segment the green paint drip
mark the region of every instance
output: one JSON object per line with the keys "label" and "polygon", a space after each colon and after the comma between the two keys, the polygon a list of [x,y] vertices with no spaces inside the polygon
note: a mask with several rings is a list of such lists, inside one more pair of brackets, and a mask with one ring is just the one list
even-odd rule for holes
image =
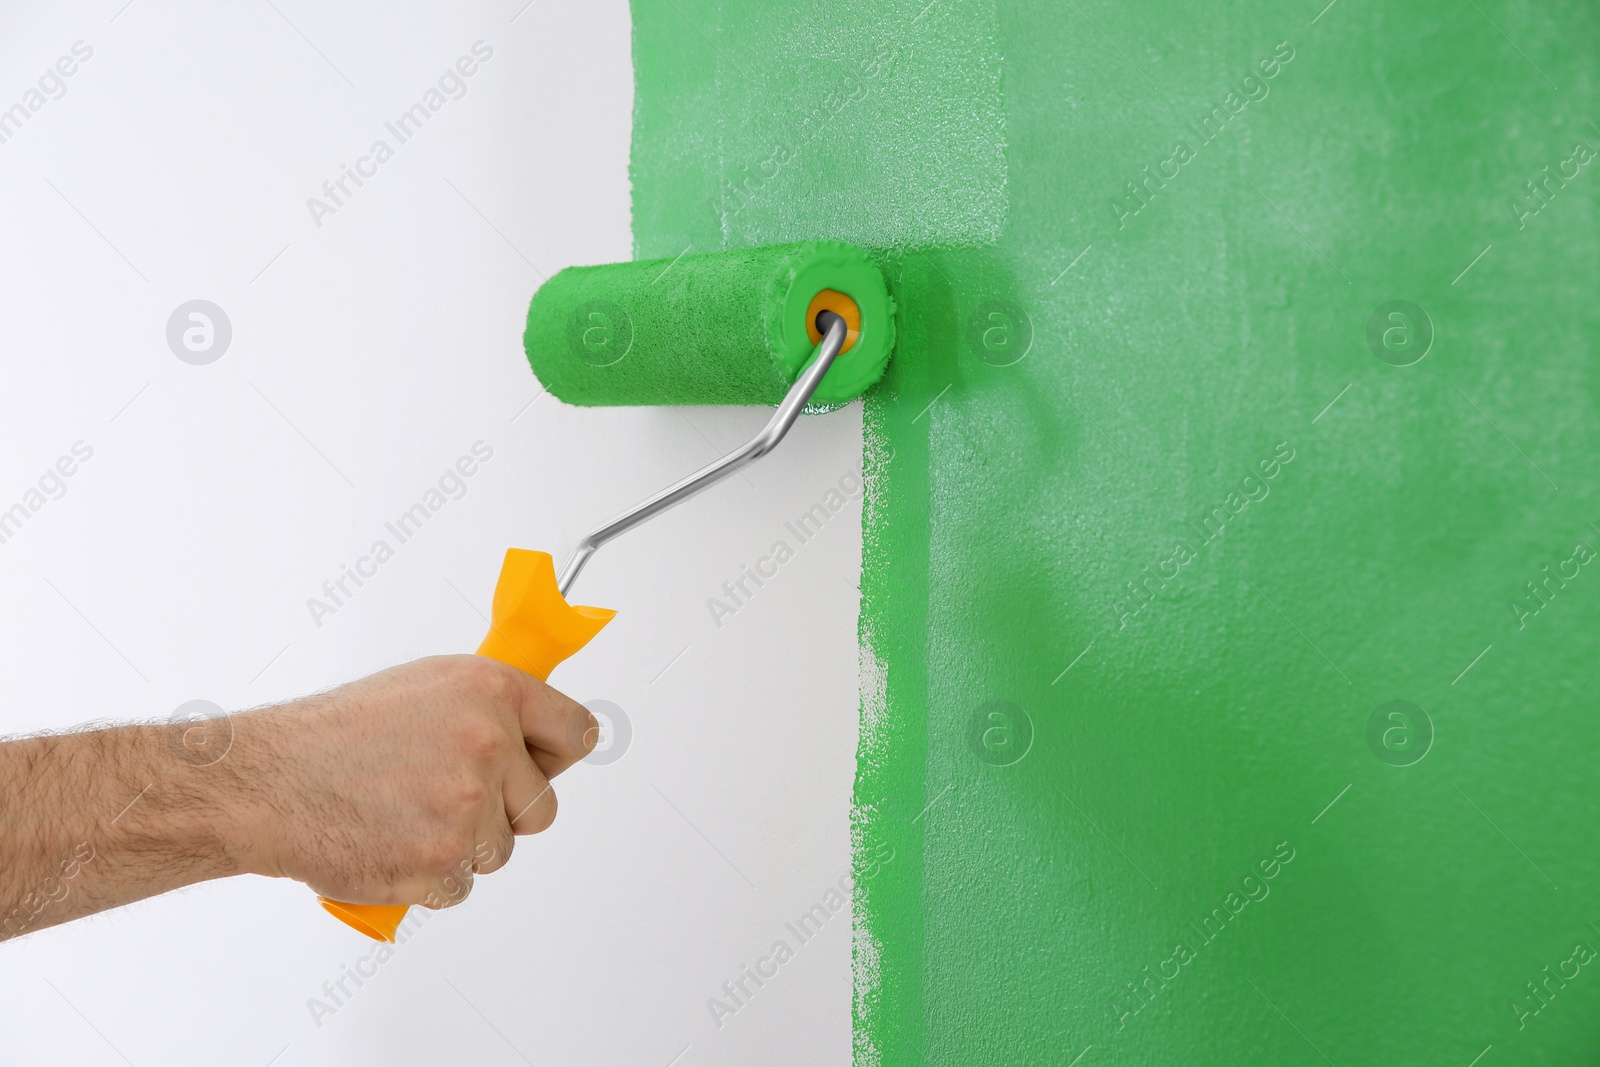
{"label": "green paint drip", "polygon": [[[863,575],[863,726],[856,813],[857,1063],[1072,1063],[1192,1063],[1453,1062],[1572,1063],[1600,1045],[1600,971],[1570,975],[1576,944],[1600,948],[1600,834],[1586,805],[1600,733],[1590,690],[1600,647],[1600,573],[1577,561],[1600,544],[1600,401],[1595,393],[1600,176],[1578,158],[1600,148],[1593,6],[1330,6],[1053,5],[1037,0],[857,5],[689,1],[636,7],[635,235],[642,255],[826,237],[873,250],[899,306],[901,340],[887,376],[867,397],[869,472]],[[898,47],[864,96],[838,103],[842,73]],[[840,138],[797,135],[819,113]]]}

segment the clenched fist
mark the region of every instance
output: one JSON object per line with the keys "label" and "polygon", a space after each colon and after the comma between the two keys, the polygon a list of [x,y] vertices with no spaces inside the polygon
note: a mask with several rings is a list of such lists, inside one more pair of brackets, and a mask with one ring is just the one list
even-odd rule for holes
{"label": "clenched fist", "polygon": [[465,898],[475,873],[491,873],[510,859],[515,834],[535,834],[553,823],[558,805],[549,781],[592,749],[598,728],[590,712],[531,676],[489,658],[465,655],[430,658],[402,665],[317,697],[236,717],[230,758],[238,758],[246,781],[261,791],[247,870],[298,879],[326,896],[355,903],[451,905]]}
{"label": "clenched fist", "polygon": [[553,822],[558,805],[549,781],[593,749],[599,727],[590,712],[531,676],[484,656],[444,656],[407,663],[320,695],[207,723],[205,729],[227,741],[202,759],[190,758],[189,737],[170,726],[136,726],[15,741],[0,745],[0,939],[211,878],[246,873],[295,878],[326,896],[354,903],[449,906],[465,899],[475,874],[496,871],[509,859],[515,835],[538,833]]}

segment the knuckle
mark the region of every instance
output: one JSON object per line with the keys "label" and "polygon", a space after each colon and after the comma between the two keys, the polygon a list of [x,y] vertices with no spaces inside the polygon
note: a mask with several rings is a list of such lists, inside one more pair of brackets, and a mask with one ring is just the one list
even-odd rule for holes
{"label": "knuckle", "polygon": [[449,810],[454,813],[467,813],[476,812],[484,806],[489,796],[489,788],[487,783],[481,776],[474,774],[457,774],[444,786],[443,795]]}
{"label": "knuckle", "polygon": [[487,715],[462,715],[455,725],[455,741],[460,750],[470,761],[481,764],[492,760],[506,745],[506,736],[503,726]]}
{"label": "knuckle", "polygon": [[479,701],[499,706],[507,703],[515,692],[516,670],[485,656],[463,656],[462,669],[465,675],[464,685]]}

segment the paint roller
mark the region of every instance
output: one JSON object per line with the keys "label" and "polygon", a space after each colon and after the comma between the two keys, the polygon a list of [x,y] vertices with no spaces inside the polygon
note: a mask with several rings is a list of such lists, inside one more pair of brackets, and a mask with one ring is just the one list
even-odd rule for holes
{"label": "paint roller", "polygon": [[[571,605],[566,598],[586,563],[602,545],[758,460],[778,444],[803,411],[831,411],[859,395],[881,377],[894,346],[894,307],[881,272],[862,248],[839,242],[819,241],[563,270],[546,281],[531,299],[524,342],[530,365],[547,390],[566,403],[583,406],[744,404],[777,406],[770,420],[752,440],[585,535],[557,574],[550,553],[514,548],[507,551],[492,601],[490,632],[476,651],[546,680],[555,667],[586,645],[616,613],[609,609]],[[409,906],[354,904],[319,898],[325,910],[373,939],[392,942]]]}

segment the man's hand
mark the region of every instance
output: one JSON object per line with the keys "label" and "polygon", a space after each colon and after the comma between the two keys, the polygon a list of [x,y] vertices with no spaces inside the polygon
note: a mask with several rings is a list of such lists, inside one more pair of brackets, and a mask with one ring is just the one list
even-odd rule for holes
{"label": "man's hand", "polygon": [[0,939],[213,878],[248,873],[297,878],[325,895],[355,903],[450,905],[465,899],[474,874],[497,870],[510,856],[514,834],[534,834],[551,825],[557,807],[548,781],[592,749],[598,726],[586,709],[520,671],[482,656],[448,656],[408,663],[321,695],[191,728],[184,725],[126,727],[0,743]]}
{"label": "man's hand", "polygon": [[293,877],[329,897],[354,903],[453,905],[469,893],[473,874],[497,871],[511,856],[514,834],[535,834],[553,823],[558,805],[549,780],[583,757],[594,745],[598,724],[585,708],[517,669],[477,655],[428,658],[388,670],[320,696],[266,711],[235,717],[234,756],[250,769],[240,783],[259,788],[248,868],[256,873]]}

